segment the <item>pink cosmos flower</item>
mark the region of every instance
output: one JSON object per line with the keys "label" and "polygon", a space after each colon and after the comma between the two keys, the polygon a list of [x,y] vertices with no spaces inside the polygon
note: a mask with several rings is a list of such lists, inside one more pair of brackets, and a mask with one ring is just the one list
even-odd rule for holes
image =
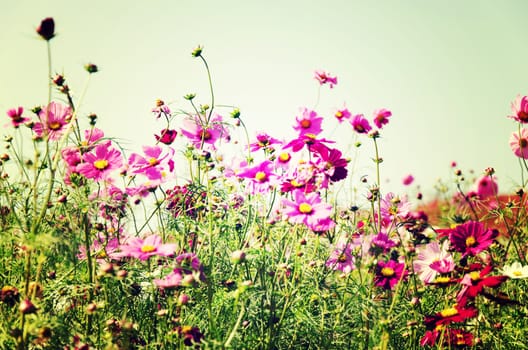
{"label": "pink cosmos flower", "polygon": [[380,129],[389,122],[388,118],[392,116],[392,112],[388,110],[383,108],[383,109],[376,110],[374,113],[374,119],[373,121],[376,126]]}
{"label": "pink cosmos flower", "polygon": [[[113,236],[107,237],[103,232],[99,232],[93,242],[90,246],[90,254],[95,257],[98,263],[102,263],[112,257],[112,256],[117,250],[119,246],[119,237]],[[84,260],[87,258],[86,249],[85,245],[79,245],[79,252],[76,257],[80,260]]]}
{"label": "pink cosmos flower", "polygon": [[355,269],[355,259],[352,253],[352,245],[344,241],[340,241],[335,248],[326,262],[326,266],[334,270],[340,271],[346,274],[348,274]]}
{"label": "pink cosmos flower", "polygon": [[163,244],[160,236],[156,234],[153,234],[144,238],[134,237],[128,239],[126,244],[122,244],[119,246],[120,252],[113,255],[116,257],[128,257],[140,259],[142,261],[148,260],[151,256],[161,256],[166,257],[174,255],[177,245],[175,244]]}
{"label": "pink cosmos flower", "polygon": [[165,104],[163,100],[157,99],[156,102],[156,107],[152,109],[152,114],[153,112],[156,117],[156,118],[160,118],[163,115],[167,117],[169,117],[171,113],[171,111],[169,107]]}
{"label": "pink cosmos flower", "polygon": [[386,225],[395,220],[405,218],[409,213],[412,205],[407,199],[406,194],[400,197],[389,191],[381,201],[381,211],[383,222]]}
{"label": "pink cosmos flower", "polygon": [[509,142],[511,148],[516,156],[521,158],[528,159],[528,129],[523,128],[518,132],[514,132],[511,136]]}
{"label": "pink cosmos flower", "polygon": [[222,116],[216,115],[209,121],[208,125],[197,116],[191,119],[185,119],[183,122],[183,126],[180,132],[189,139],[189,140],[195,147],[200,149],[208,146],[213,149],[216,149],[215,144],[221,137],[228,138],[228,132],[222,124]]}
{"label": "pink cosmos flower", "polygon": [[172,173],[174,169],[174,163],[173,159],[175,151],[169,147],[166,152],[159,146],[143,146],[144,157],[136,153],[132,154],[129,159],[129,171],[133,174],[143,174],[150,180],[158,180],[162,181],[167,178],[168,172]]}
{"label": "pink cosmos flower", "polygon": [[521,96],[519,95],[514,102],[512,102],[511,106],[513,114],[514,115],[510,116],[512,118],[520,123],[528,123],[528,96]]}
{"label": "pink cosmos flower", "polygon": [[19,107],[7,110],[7,114],[11,119],[11,123],[14,128],[17,128],[22,124],[30,120],[31,119],[22,116],[24,110],[23,107],[19,106]]}
{"label": "pink cosmos flower", "polygon": [[182,269],[178,268],[176,268],[163,278],[161,279],[154,279],[153,281],[156,286],[163,289],[172,289],[180,287],[184,286],[183,285],[184,273]]}
{"label": "pink cosmos flower", "polygon": [[316,69],[314,78],[321,84],[319,85],[329,84],[330,88],[333,88],[334,85],[337,85],[337,77],[331,77],[329,73],[322,70],[317,70]]}
{"label": "pink cosmos flower", "polygon": [[318,170],[311,162],[300,161],[294,168],[293,165],[291,171],[286,174],[282,177],[281,192],[290,192],[300,190],[305,193],[310,193],[316,190],[316,185],[315,183]]}
{"label": "pink cosmos flower", "polygon": [[341,123],[345,120],[349,120],[352,114],[351,113],[347,108],[343,108],[336,111],[334,115],[340,124]]}
{"label": "pink cosmos flower", "polygon": [[312,110],[305,108],[301,108],[301,116],[297,116],[296,119],[297,124],[293,127],[300,135],[309,134],[318,135],[322,130],[321,126],[323,119],[322,117],[318,116],[316,112]]}
{"label": "pink cosmos flower", "polygon": [[291,148],[293,152],[297,152],[301,150],[306,146],[310,152],[319,152],[323,148],[327,148],[326,143],[336,143],[333,141],[322,138],[323,139],[317,139],[316,135],[308,133],[304,134],[300,134],[298,138],[291,141],[283,147],[286,149]]}
{"label": "pink cosmos flower", "polygon": [[274,174],[273,169],[273,164],[270,160],[266,160],[256,166],[248,167],[241,170],[237,175],[238,177],[248,179],[247,186],[249,192],[253,194],[262,193],[266,193],[273,187],[278,184],[278,177]]}
{"label": "pink cosmos flower", "polygon": [[54,141],[59,140],[65,131],[68,124],[72,116],[72,109],[68,106],[52,101],[47,107],[43,107],[38,113],[39,120],[41,121],[36,123],[33,129],[37,136],[42,137],[47,135],[50,140]]}
{"label": "pink cosmos flower", "polygon": [[160,135],[154,135],[156,140],[157,141],[167,145],[169,145],[173,143],[177,135],[177,130],[167,129],[168,128],[161,130]]}
{"label": "pink cosmos flower", "polygon": [[454,270],[455,266],[454,260],[452,256],[448,251],[449,247],[449,241],[445,240],[440,248],[438,241],[433,241],[426,245],[418,246],[416,249],[417,257],[412,264],[415,272],[424,283],[433,283],[438,273],[439,274],[446,274]]}
{"label": "pink cosmos flower", "polygon": [[469,255],[474,256],[486,249],[491,245],[498,234],[497,230],[486,229],[482,223],[473,221],[469,221],[454,228],[447,231],[449,234],[449,238],[455,251],[461,252],[464,256]]}
{"label": "pink cosmos flower", "polygon": [[284,150],[280,151],[277,156],[275,162],[276,167],[285,170],[283,171],[287,171],[290,165],[290,160],[291,162],[292,157],[290,153]]}
{"label": "pink cosmos flower", "polygon": [[373,255],[377,255],[381,253],[388,253],[390,249],[396,246],[398,244],[390,238],[387,234],[383,232],[379,232],[378,234],[372,235],[365,239],[365,242],[370,242],[370,247],[368,251],[372,253]]}
{"label": "pink cosmos flower", "polygon": [[257,142],[251,143],[249,146],[250,151],[254,152],[259,150],[262,149],[267,149],[271,146],[275,144],[279,144],[283,143],[281,141],[277,139],[272,137],[266,133],[265,132],[261,132],[256,135]]}
{"label": "pink cosmos flower", "polygon": [[84,154],[83,157],[83,163],[77,165],[77,171],[88,179],[92,179],[96,181],[105,180],[109,177],[110,173],[115,170],[120,168],[123,164],[121,152],[111,147],[111,142],[105,142],[96,145],[92,151]]}
{"label": "pink cosmos flower", "polygon": [[374,281],[375,285],[383,288],[388,290],[392,290],[397,283],[408,274],[404,269],[405,264],[392,260],[386,261],[388,262],[380,261],[378,262],[375,270],[375,274]]}
{"label": "pink cosmos flower", "polygon": [[402,181],[403,185],[407,186],[411,185],[414,181],[414,177],[410,174],[406,176],[405,176]]}
{"label": "pink cosmos flower", "polygon": [[345,158],[341,158],[342,152],[337,149],[321,148],[318,154],[318,160],[317,164],[325,175],[330,181],[335,182],[345,179],[347,176],[348,172],[347,168],[348,162]]}
{"label": "pink cosmos flower", "polygon": [[101,140],[104,136],[104,132],[100,129],[93,127],[95,128],[85,130],[84,133],[85,139],[82,143],[83,146],[86,147],[90,146],[96,143],[97,141]]}
{"label": "pink cosmos flower", "polygon": [[290,223],[297,224],[303,224],[313,231],[320,231],[320,222],[325,221],[330,224],[328,221],[332,212],[332,206],[322,202],[317,192],[314,192],[306,195],[301,191],[298,190],[293,193],[294,200],[292,201],[285,198],[283,199],[282,204],[284,206],[283,213],[287,216]]}
{"label": "pink cosmos flower", "polygon": [[496,196],[498,193],[498,185],[495,176],[483,175],[476,180],[470,192],[476,193],[479,198],[483,200],[487,198]]}
{"label": "pink cosmos flower", "polygon": [[354,130],[358,133],[363,133],[365,134],[369,132],[372,128],[370,125],[368,121],[362,114],[359,114],[354,116],[352,120],[350,122]]}

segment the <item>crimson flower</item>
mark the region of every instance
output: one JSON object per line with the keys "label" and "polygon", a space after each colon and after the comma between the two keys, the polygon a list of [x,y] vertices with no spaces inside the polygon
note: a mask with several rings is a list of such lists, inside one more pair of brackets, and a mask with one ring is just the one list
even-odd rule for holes
{"label": "crimson flower", "polygon": [[11,122],[14,128],[18,128],[20,125],[30,120],[31,119],[22,116],[24,110],[23,107],[19,106],[19,107],[11,109],[7,111],[7,115],[11,118]]}
{"label": "crimson flower", "polygon": [[350,122],[354,130],[358,133],[363,133],[365,134],[369,132],[372,128],[368,121],[362,114],[359,114],[354,116],[354,117]]}
{"label": "crimson flower", "polygon": [[514,102],[512,102],[511,106],[513,114],[514,115],[510,116],[512,118],[520,123],[528,123],[528,96],[521,96],[519,95]]}
{"label": "crimson flower", "polygon": [[449,238],[455,251],[462,253],[464,257],[468,255],[474,256],[486,249],[491,245],[498,234],[497,230],[486,229],[482,223],[473,221],[470,221],[463,224],[459,225],[453,229],[449,230]]}
{"label": "crimson flower", "polygon": [[55,26],[53,18],[49,17],[44,19],[43,19],[40,24],[36,31],[44,40],[49,41],[56,35],[54,34]]}
{"label": "crimson flower", "polygon": [[463,308],[466,306],[460,303],[454,305],[439,312],[433,315],[426,316],[424,320],[425,325],[427,329],[434,329],[439,326],[448,325],[452,323],[459,323],[464,321],[470,318],[476,317],[479,311],[474,307]]}
{"label": "crimson flower", "polygon": [[167,145],[169,145],[173,143],[177,135],[177,131],[172,129],[165,129],[161,130],[160,135],[154,135],[157,141]]}
{"label": "crimson flower", "polygon": [[488,265],[483,268],[480,264],[475,264],[469,268],[473,271],[471,271],[464,276],[460,282],[463,287],[458,296],[459,300],[466,298],[474,298],[483,291],[484,287],[493,288],[497,287],[503,283],[507,278],[507,276],[500,275],[498,276],[487,276],[493,269],[493,265]]}

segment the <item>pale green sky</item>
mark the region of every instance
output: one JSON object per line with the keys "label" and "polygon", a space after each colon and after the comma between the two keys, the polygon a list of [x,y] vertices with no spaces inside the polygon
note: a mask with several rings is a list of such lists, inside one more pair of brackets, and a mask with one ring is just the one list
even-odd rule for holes
{"label": "pale green sky", "polygon": [[[456,160],[463,169],[474,169],[478,174],[490,165],[495,168],[503,191],[513,188],[520,180],[517,161],[509,148],[508,139],[517,126],[505,116],[510,113],[510,104],[517,94],[528,94],[526,27],[527,2],[523,0],[361,1],[151,1],[93,0],[89,2],[66,0],[12,1],[0,0],[0,78],[0,113],[19,105],[29,108],[46,102],[46,45],[33,33],[41,19],[48,16],[54,17],[58,35],[52,42],[54,71],[65,73],[75,94],[79,95],[86,75],[81,66],[89,62],[97,63],[101,72],[93,77],[81,114],[96,112],[106,133],[129,141],[130,148],[152,142],[152,134],[164,126],[154,121],[149,112],[157,97],[173,103],[172,108],[189,108],[181,96],[197,91],[199,102],[208,103],[206,74],[201,63],[189,54],[200,43],[211,66],[218,104],[239,105],[252,135],[262,129],[277,137],[294,137],[291,127],[299,107],[314,107],[318,87],[312,77],[315,69],[325,69],[338,76],[339,84],[333,90],[323,89],[317,111],[328,118],[326,137],[334,128],[333,111],[345,103],[353,113],[363,113],[370,118],[374,109],[383,107],[392,110],[393,116],[380,141],[383,184],[387,190],[399,190],[402,177],[411,172],[426,193],[438,178],[449,178],[451,161]],[[366,146],[360,153],[354,179],[373,172],[370,149]],[[350,128],[341,127],[330,135],[345,144],[354,139]]]}

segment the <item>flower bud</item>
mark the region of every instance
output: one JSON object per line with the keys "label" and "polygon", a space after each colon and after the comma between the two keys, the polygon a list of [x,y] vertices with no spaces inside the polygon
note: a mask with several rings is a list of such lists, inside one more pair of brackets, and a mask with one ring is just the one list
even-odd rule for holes
{"label": "flower bud", "polygon": [[37,312],[37,308],[36,307],[29,299],[24,299],[20,304],[19,309],[21,313],[26,315],[28,314],[32,314]]}
{"label": "flower bud", "polygon": [[52,39],[55,35],[54,30],[55,30],[55,26],[53,18],[49,17],[42,20],[39,26],[36,30],[36,31],[44,40],[48,41]]}
{"label": "flower bud", "polygon": [[94,73],[98,72],[98,66],[92,63],[89,63],[84,66],[84,67],[87,72],[91,74]]}
{"label": "flower bud", "polygon": [[246,254],[242,250],[238,250],[233,252],[232,251],[231,258],[232,263],[236,264],[240,264],[244,262],[246,258]]}

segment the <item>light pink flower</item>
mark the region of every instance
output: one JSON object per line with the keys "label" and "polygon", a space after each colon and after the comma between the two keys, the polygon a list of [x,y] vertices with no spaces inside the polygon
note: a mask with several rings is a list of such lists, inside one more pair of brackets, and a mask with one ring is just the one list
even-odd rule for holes
{"label": "light pink flower", "polygon": [[449,247],[449,241],[445,240],[441,247],[437,241],[433,241],[426,245],[421,245],[416,248],[417,257],[412,264],[415,272],[424,283],[432,283],[438,274],[446,274],[454,270],[455,266],[454,260],[452,256],[448,251]]}
{"label": "light pink flower", "polygon": [[392,112],[386,109],[382,108],[383,109],[376,110],[374,113],[374,119],[373,121],[376,126],[380,129],[389,122],[388,118],[392,116]]}
{"label": "light pink flower", "polygon": [[511,136],[509,142],[511,148],[516,156],[521,158],[528,159],[528,129],[524,128],[520,128],[520,132],[514,132]]}
{"label": "light pink flower", "polygon": [[332,89],[334,85],[337,85],[337,77],[333,77],[329,75],[331,74],[322,70],[317,70],[316,69],[314,78],[321,84],[319,85],[329,84],[330,89],[331,87]]}
{"label": "light pink flower", "polygon": [[120,168],[123,164],[121,152],[111,147],[111,142],[105,142],[96,145],[92,151],[84,154],[83,157],[83,163],[77,165],[77,171],[88,179],[92,179],[96,181],[105,180],[109,177],[110,173],[115,170]]}
{"label": "light pink flower", "polygon": [[296,117],[296,124],[293,128],[301,135],[308,134],[318,135],[322,130],[321,126],[322,124],[323,118],[317,115],[315,111],[305,108],[301,108],[301,115]]}
{"label": "light pink flower", "polygon": [[144,261],[153,256],[161,256],[166,257],[174,255],[177,245],[169,243],[167,244],[163,244],[160,236],[155,234],[148,236],[143,239],[136,237],[129,238],[126,243],[119,246],[120,252],[113,255],[116,257],[127,257],[136,258]]}
{"label": "light pink flower", "polygon": [[159,180],[161,181],[167,178],[168,173],[172,173],[174,169],[174,163],[173,159],[175,151],[172,148],[168,147],[166,152],[159,146],[143,146],[144,157],[136,153],[132,154],[129,159],[129,170],[131,174],[143,174],[150,180]]}
{"label": "light pink flower", "polygon": [[43,137],[48,136],[49,140],[56,141],[63,135],[72,116],[72,109],[68,106],[52,101],[48,106],[41,109],[38,114],[40,121],[36,123],[33,129],[37,136]]}
{"label": "light pink flower", "polygon": [[229,136],[227,131],[223,125],[222,117],[219,115],[215,115],[206,126],[205,121],[201,120],[199,116],[196,116],[190,119],[185,119],[183,122],[183,126],[181,129],[181,133],[188,138],[191,143],[197,148],[201,149],[207,146],[213,149],[216,149],[215,143],[221,138],[228,138]]}
{"label": "light pink flower", "polygon": [[528,123],[528,96],[521,96],[519,95],[514,102],[512,102],[511,106],[513,114],[514,115],[510,116],[512,118],[520,123]]}
{"label": "light pink flower", "polygon": [[306,195],[301,191],[298,190],[293,192],[294,201],[284,198],[282,204],[284,207],[283,214],[286,215],[290,223],[297,224],[303,224],[314,231],[320,231],[320,226],[321,222],[325,222],[329,225],[332,225],[328,221],[332,212],[332,206],[321,201],[318,193],[314,192]]}

